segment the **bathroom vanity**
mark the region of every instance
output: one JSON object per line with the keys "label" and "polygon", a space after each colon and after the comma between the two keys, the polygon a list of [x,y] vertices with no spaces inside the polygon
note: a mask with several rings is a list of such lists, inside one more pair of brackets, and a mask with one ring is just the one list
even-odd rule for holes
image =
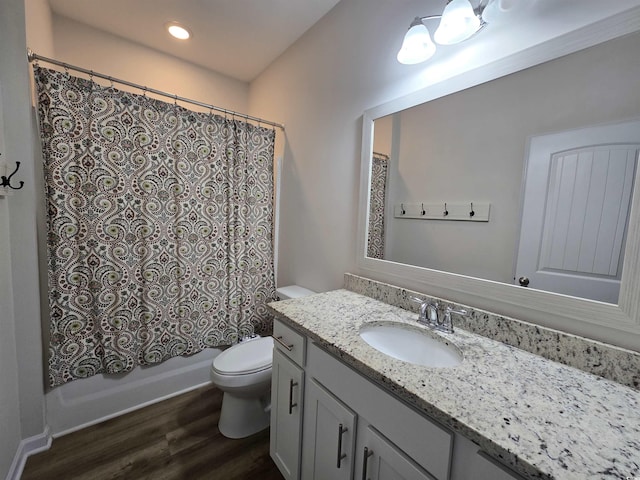
{"label": "bathroom vanity", "polygon": [[[348,290],[338,290],[299,299],[273,303],[270,307],[275,316],[271,432],[271,455],[286,479],[381,479],[390,478],[454,480],[503,480],[529,478],[588,479],[640,477],[640,393],[628,387],[459,328],[451,334],[436,332],[416,323],[417,314]],[[371,347],[358,335],[362,326],[381,322],[425,330],[426,334],[456,347],[463,354],[463,363],[452,367],[433,368],[398,360]]]}

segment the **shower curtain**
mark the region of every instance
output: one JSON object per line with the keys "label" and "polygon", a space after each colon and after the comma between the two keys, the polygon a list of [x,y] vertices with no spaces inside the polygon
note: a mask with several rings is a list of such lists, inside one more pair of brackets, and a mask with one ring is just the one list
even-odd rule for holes
{"label": "shower curtain", "polygon": [[372,156],[372,163],[370,193],[370,206],[368,227],[367,250],[367,256],[371,258],[384,259],[385,218],[385,211],[386,189],[388,170],[388,156],[384,154],[374,152]]}
{"label": "shower curtain", "polygon": [[190,111],[181,106],[99,85],[90,80],[35,66],[40,131],[43,148],[46,193],[50,330],[49,375],[51,387],[99,373],[123,373],[139,365],[154,364],[174,356],[193,354],[206,348],[232,344],[247,335],[270,330],[265,304],[275,298],[273,255],[273,182],[274,130],[215,115]]}

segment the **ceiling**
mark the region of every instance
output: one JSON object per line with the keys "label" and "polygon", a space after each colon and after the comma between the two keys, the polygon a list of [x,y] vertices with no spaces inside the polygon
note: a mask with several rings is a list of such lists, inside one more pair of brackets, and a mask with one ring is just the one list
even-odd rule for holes
{"label": "ceiling", "polygon": [[[332,8],[337,4],[339,0],[141,0],[48,0],[53,12],[93,27],[175,56],[242,81],[250,82]],[[175,40],[166,33],[165,25],[173,20],[189,28],[193,37],[186,41]]]}
{"label": "ceiling", "polygon": [[[339,0],[57,0],[48,0],[54,14],[63,16],[177,57],[244,82],[251,82],[290,46],[337,4]],[[509,11],[501,13],[489,22],[489,26],[470,43],[461,44],[460,48],[484,47],[494,56],[503,51],[507,54],[592,23],[598,20],[637,6],[640,0],[617,0],[608,2],[596,0],[494,0],[494,4],[513,5]],[[425,15],[440,13],[447,0],[392,0],[400,8],[413,12],[411,7],[415,6],[415,14]],[[191,29],[192,38],[186,41],[177,40],[167,34],[165,25],[173,20]],[[459,47],[439,49],[432,64],[450,57],[454,60]],[[400,30],[397,40],[399,46],[401,34],[411,21],[411,15],[407,15],[406,24]],[[481,0],[472,0],[476,6]]]}

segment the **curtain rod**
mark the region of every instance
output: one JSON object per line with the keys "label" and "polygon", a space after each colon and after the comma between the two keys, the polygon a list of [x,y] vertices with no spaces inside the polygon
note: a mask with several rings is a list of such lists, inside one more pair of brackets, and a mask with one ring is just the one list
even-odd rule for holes
{"label": "curtain rod", "polygon": [[40,61],[46,62],[89,75],[91,77],[97,77],[141,90],[158,95],[170,98],[176,101],[193,104],[230,115],[253,121],[258,123],[277,127],[284,131],[285,129],[284,125],[230,110],[172,94],[123,80],[86,69],[68,64],[54,59],[38,55],[29,48],[27,50],[27,57],[30,63]]}

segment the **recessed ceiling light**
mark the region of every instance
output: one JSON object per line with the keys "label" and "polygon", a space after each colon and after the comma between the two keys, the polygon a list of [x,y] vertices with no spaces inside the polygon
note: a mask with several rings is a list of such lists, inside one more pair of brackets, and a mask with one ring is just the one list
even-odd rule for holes
{"label": "recessed ceiling light", "polygon": [[191,34],[186,28],[179,24],[175,22],[171,22],[166,25],[168,32],[174,37],[178,39],[184,40],[190,38]]}

